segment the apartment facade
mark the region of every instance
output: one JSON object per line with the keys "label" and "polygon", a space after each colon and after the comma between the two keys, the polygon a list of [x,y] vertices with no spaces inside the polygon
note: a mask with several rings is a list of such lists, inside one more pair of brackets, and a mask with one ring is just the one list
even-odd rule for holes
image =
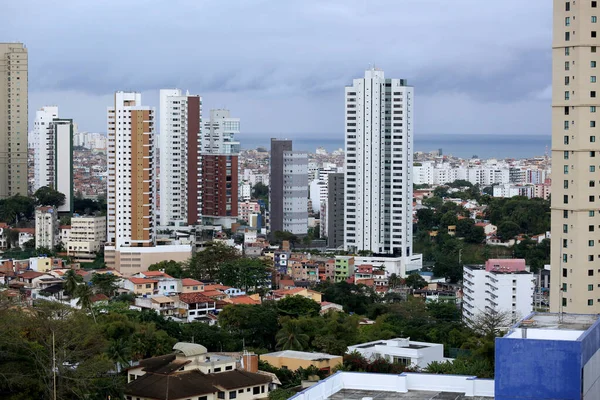
{"label": "apartment facade", "polygon": [[36,248],[45,248],[53,250],[59,241],[59,227],[57,210],[53,207],[49,206],[41,206],[36,208],[35,213],[35,244]]}
{"label": "apartment facade", "polygon": [[269,194],[270,216],[270,232],[285,231],[298,235],[305,235],[308,231],[308,154],[304,152],[296,152],[292,150],[292,140],[271,139],[270,178]]}
{"label": "apartment facade", "polygon": [[18,194],[24,196],[28,195],[28,166],[27,162],[28,142],[28,52],[23,43],[0,43],[0,199]]}
{"label": "apartment facade", "polygon": [[66,246],[68,256],[74,256],[82,258],[93,258],[98,251],[100,251],[106,240],[106,216],[73,216],[71,219],[71,227],[69,237]]}
{"label": "apartment facade", "polygon": [[185,226],[194,225],[199,222],[201,214],[201,175],[200,152],[202,117],[202,97],[195,95],[184,94],[180,89],[160,89],[160,134],[159,138],[160,154],[160,226]]}
{"label": "apartment facade", "polygon": [[354,80],[352,86],[345,87],[345,196],[345,249],[351,251],[367,250],[377,254],[384,254],[406,257],[412,256],[412,196],[413,134],[412,122],[413,106],[413,90],[404,79],[386,79],[383,71],[376,69],[366,70],[364,78]]}
{"label": "apartment facade", "polygon": [[201,176],[202,210],[201,215],[203,224],[210,225],[221,225],[226,228],[230,228],[232,224],[236,222],[238,215],[238,196],[239,192],[238,175],[238,158],[240,150],[240,144],[236,137],[240,132],[240,119],[232,117],[229,110],[223,109],[212,109],[210,113],[210,120],[204,122],[200,143],[201,150]]}
{"label": "apartment facade", "polygon": [[596,248],[600,243],[600,184],[597,171],[600,167],[600,116],[600,87],[597,78],[600,74],[600,24],[598,20],[600,13],[597,1],[574,1],[554,0],[553,40],[552,125],[552,167],[551,232],[552,236],[550,310],[556,312],[591,314],[600,312],[600,253]]}
{"label": "apartment facade", "polygon": [[533,312],[533,301],[535,276],[524,270],[514,270],[501,268],[466,265],[463,268],[463,317],[466,323],[470,323],[476,319],[478,314],[493,311],[509,313],[515,322]]}
{"label": "apartment facade", "polygon": [[344,173],[334,173],[329,175],[328,184],[329,189],[328,194],[326,217],[326,221],[321,222],[327,224],[327,230],[328,248],[337,248],[343,246],[344,242],[344,205],[345,201],[344,190]]}
{"label": "apartment facade", "polygon": [[108,176],[107,199],[108,210],[107,221],[107,242],[117,250],[122,247],[152,247],[155,243],[155,211],[156,197],[155,174],[154,109],[142,105],[141,93],[127,92],[116,92],[114,98],[114,106],[108,109],[108,145],[107,160]]}
{"label": "apartment facade", "polygon": [[34,150],[34,184],[33,189],[34,191],[44,186],[52,186],[54,179],[54,137],[51,130],[51,123],[59,115],[58,107],[54,106],[46,106],[36,111],[33,130]]}

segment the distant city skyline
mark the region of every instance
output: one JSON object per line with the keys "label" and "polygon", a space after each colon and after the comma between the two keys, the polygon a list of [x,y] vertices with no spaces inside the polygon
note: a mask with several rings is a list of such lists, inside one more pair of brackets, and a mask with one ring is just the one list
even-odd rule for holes
{"label": "distant city skyline", "polygon": [[[320,132],[339,132],[343,136],[343,87],[372,63],[394,76],[403,76],[413,83],[419,100],[415,105],[415,135],[455,132],[470,134],[548,134],[550,130],[551,39],[552,3],[543,2],[460,0],[448,8],[442,0],[381,1],[376,6],[364,1],[244,2],[238,0],[225,3],[182,1],[149,7],[141,1],[88,3],[65,1],[43,9],[44,18],[31,18],[31,10],[39,8],[36,2],[29,1],[7,3],[0,19],[0,37],[7,41],[21,41],[28,47],[30,58],[29,120],[33,121],[36,110],[46,105],[56,105],[77,122],[81,131],[105,132],[106,108],[113,103],[114,92],[120,90],[140,91],[147,105],[158,109],[159,89],[173,87],[188,89],[204,97],[204,109],[229,108],[242,119],[242,132],[297,139],[292,135],[298,131],[318,139]],[[123,35],[141,37],[143,43],[133,48],[122,40]],[[185,58],[175,57],[170,54],[185,54]]]}

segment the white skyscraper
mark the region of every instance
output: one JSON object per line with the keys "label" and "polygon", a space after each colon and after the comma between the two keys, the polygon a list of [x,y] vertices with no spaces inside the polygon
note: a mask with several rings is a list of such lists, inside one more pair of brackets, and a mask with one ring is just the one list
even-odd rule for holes
{"label": "white skyscraper", "polygon": [[181,89],[160,89],[160,133],[159,137],[160,153],[160,226],[185,226],[197,224],[200,220],[201,210],[200,182],[201,174],[201,167],[199,155],[200,149],[202,118],[202,97],[182,93]]}
{"label": "white skyscraper", "polygon": [[34,174],[35,180],[34,187],[34,191],[44,186],[52,186],[54,173],[53,174],[54,162],[50,159],[53,157],[54,139],[51,127],[51,123],[53,119],[58,118],[58,107],[54,106],[46,106],[36,111],[33,130],[34,142]]}
{"label": "white skyscraper", "polygon": [[413,88],[408,86],[405,79],[385,79],[383,71],[376,69],[366,70],[364,79],[353,79],[353,85],[345,88],[345,144],[346,148],[345,165],[345,202],[344,245],[345,249],[354,251],[367,250],[377,254],[385,254],[401,257],[410,257],[412,252],[412,184],[413,144],[412,117],[413,101]]}
{"label": "white skyscraper", "polygon": [[115,106],[108,109],[108,142],[107,165],[108,171],[107,194],[107,241],[117,250],[122,247],[144,247],[153,246],[155,242],[155,208],[156,200],[154,134],[154,110],[147,106],[142,106],[140,93],[128,92],[115,92]]}

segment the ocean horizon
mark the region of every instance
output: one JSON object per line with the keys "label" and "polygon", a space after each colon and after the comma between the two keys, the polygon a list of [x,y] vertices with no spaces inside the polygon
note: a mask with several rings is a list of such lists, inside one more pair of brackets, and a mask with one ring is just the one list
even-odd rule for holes
{"label": "ocean horizon", "polygon": [[[462,158],[468,158],[475,156],[482,158],[529,158],[539,156],[543,156],[547,151],[550,156],[551,142],[551,135],[506,135],[444,134],[417,134],[414,138],[414,152],[429,152],[441,149],[444,155],[450,155]],[[315,138],[313,134],[309,135],[295,134],[290,134],[286,136],[292,140],[294,150],[313,152],[320,146],[330,152],[344,147],[343,135],[323,134],[321,138]],[[270,148],[270,138],[259,134],[239,134],[243,149],[250,149],[261,147]],[[277,138],[287,138],[282,135]]]}

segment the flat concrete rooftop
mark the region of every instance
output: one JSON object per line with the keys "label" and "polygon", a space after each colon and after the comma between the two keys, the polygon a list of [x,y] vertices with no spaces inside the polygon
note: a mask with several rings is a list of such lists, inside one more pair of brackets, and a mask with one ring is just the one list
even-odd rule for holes
{"label": "flat concrete rooftop", "polygon": [[522,321],[518,324],[517,328],[531,328],[542,329],[565,330],[570,330],[585,331],[591,327],[598,319],[598,315],[560,313],[536,313],[528,319]]}
{"label": "flat concrete rooftop", "polygon": [[327,398],[331,400],[361,400],[365,398],[371,398],[374,400],[398,400],[396,399],[412,400],[493,400],[493,397],[467,397],[463,394],[457,393],[434,391],[420,391],[410,390],[406,393],[402,393],[385,391],[361,390],[343,389]]}

